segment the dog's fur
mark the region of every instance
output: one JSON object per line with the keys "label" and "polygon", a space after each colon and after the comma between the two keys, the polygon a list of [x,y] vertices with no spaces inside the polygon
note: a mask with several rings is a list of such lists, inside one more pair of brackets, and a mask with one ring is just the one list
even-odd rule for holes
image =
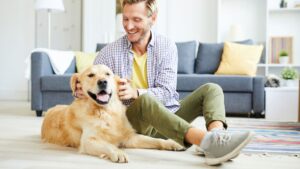
{"label": "dog's fur", "polygon": [[143,148],[169,150],[183,150],[184,148],[180,145],[172,140],[158,139],[138,134],[133,129],[126,116],[126,108],[118,98],[117,90],[118,80],[119,78],[114,76],[112,71],[106,66],[102,65],[96,65],[90,67],[81,73],[74,74],[71,79],[71,88],[74,93],[76,81],[80,81],[85,96],[86,94],[86,99],[76,99],[69,105],[59,105],[49,109],[43,122],[41,136],[43,141],[56,144],[78,148],[79,152],[97,156],[103,158],[107,158],[114,162],[127,162],[129,157],[119,148]]}

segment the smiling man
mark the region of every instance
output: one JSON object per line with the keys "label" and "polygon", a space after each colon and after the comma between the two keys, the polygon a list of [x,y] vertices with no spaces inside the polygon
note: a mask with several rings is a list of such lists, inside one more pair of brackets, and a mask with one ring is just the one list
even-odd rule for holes
{"label": "smiling man", "polygon": [[[238,133],[230,133],[225,130],[227,126],[225,118],[224,97],[221,87],[215,84],[206,84],[198,88],[190,95],[180,101],[178,93],[176,92],[177,74],[177,49],[175,43],[163,36],[157,34],[151,31],[151,27],[156,21],[158,12],[155,0],[123,0],[122,4],[123,10],[123,25],[126,32],[126,35],[102,49],[95,60],[94,64],[104,64],[111,68],[113,72],[121,77],[119,88],[119,97],[128,107],[126,113],[129,120],[137,132],[154,137],[169,138],[176,141],[187,148],[193,144],[198,145],[205,156],[205,160],[208,165],[213,165],[220,164],[236,157],[252,138],[252,133],[248,132]],[[203,113],[208,131],[207,133],[205,129],[201,130],[188,124]],[[81,98],[80,84],[78,84],[77,97]]]}

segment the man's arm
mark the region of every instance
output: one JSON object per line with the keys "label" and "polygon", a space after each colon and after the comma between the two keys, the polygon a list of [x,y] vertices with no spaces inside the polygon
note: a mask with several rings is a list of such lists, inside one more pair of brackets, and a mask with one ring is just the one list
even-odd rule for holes
{"label": "man's arm", "polygon": [[106,65],[106,66],[110,67],[109,63],[107,59],[103,53],[103,52],[100,51],[96,57],[94,61],[94,65],[101,64]]}
{"label": "man's arm", "polygon": [[[153,78],[150,80],[153,80],[152,85],[154,82],[154,86],[147,89],[136,89],[131,87],[130,80],[126,79],[120,79],[119,86],[119,96],[121,100],[125,100],[136,99],[140,95],[147,93],[154,96],[163,103],[166,103],[170,99],[174,97],[176,92],[177,78],[177,69],[178,59],[177,48],[175,43],[169,43],[169,46],[166,52],[161,53],[162,56],[158,56],[161,60],[158,65],[152,65],[156,69],[158,69],[156,74],[152,74]],[[110,57],[106,58],[100,51],[94,63],[95,64],[104,64],[110,67],[108,59],[112,59]],[[146,71],[151,71],[150,69]]]}
{"label": "man's arm", "polygon": [[161,65],[155,65],[158,70],[159,73],[157,75],[153,75],[151,76],[155,76],[154,79],[154,87],[153,87],[146,89],[138,89],[139,96],[140,95],[147,93],[153,95],[159,100],[163,103],[164,103],[169,99],[173,98],[176,91],[177,79],[177,69],[178,59],[177,48],[176,46],[173,42],[169,47],[168,51],[167,51],[165,56],[159,56],[163,58],[160,64]]}

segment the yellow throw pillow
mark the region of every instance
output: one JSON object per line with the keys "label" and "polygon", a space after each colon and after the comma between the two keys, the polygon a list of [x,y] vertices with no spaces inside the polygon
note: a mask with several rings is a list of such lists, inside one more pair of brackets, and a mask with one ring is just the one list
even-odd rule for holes
{"label": "yellow throw pillow", "polygon": [[81,72],[86,68],[92,65],[93,65],[96,55],[97,57],[98,52],[96,53],[91,53],[79,52],[75,52],[76,64],[77,72]]}
{"label": "yellow throw pillow", "polygon": [[257,65],[260,59],[261,54],[263,49],[263,45],[246,45],[227,42],[225,42],[222,56],[220,65],[219,65],[218,69],[215,73],[215,74],[224,75],[224,74],[229,75],[242,75],[255,76],[256,74],[257,69]]}

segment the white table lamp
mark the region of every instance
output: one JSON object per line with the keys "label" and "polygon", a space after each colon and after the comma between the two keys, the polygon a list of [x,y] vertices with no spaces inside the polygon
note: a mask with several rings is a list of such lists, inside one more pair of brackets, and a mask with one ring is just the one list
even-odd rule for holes
{"label": "white table lamp", "polygon": [[64,7],[63,0],[36,0],[35,9],[38,10],[46,10],[48,13],[48,47],[50,50],[51,46],[51,13],[54,12],[63,12],[65,10]]}

